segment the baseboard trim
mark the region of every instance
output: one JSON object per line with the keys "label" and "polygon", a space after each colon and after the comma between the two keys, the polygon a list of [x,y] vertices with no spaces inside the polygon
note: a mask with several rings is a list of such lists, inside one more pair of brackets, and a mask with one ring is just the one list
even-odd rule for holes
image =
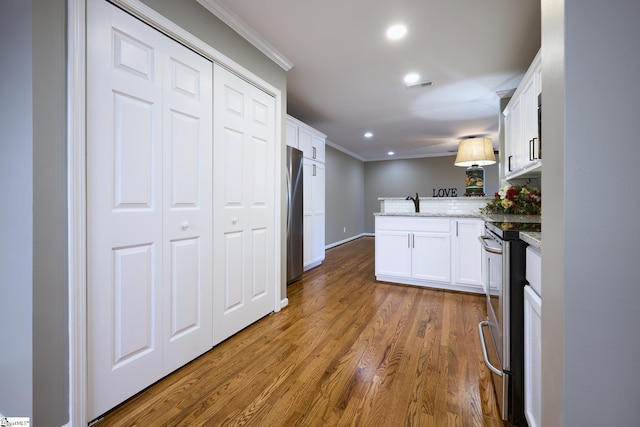
{"label": "baseboard trim", "polygon": [[372,233],[361,233],[361,234],[349,237],[349,238],[336,242],[330,244],[325,246],[325,250],[327,250],[340,245],[344,244],[362,237],[369,236],[373,236],[376,234]]}

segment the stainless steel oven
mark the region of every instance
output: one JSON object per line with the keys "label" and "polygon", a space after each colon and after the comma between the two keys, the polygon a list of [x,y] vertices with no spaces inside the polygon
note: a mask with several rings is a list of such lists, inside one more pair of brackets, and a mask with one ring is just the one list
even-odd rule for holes
{"label": "stainless steel oven", "polygon": [[[483,355],[486,366],[490,369],[501,415],[503,419],[511,422],[512,426],[527,426],[524,414],[524,317],[525,255],[526,244],[519,239],[519,228],[531,228],[529,224],[487,222],[484,236],[480,237],[483,248],[484,283],[486,299],[487,319],[478,325]],[[540,228],[539,223],[533,227]]]}
{"label": "stainless steel oven", "polygon": [[[503,240],[494,237],[491,233],[487,233],[480,238],[483,248],[484,281],[487,312],[487,319],[479,324],[479,330],[484,360],[486,365],[492,373],[492,377],[500,412],[503,420],[508,420],[509,416],[508,379],[505,370],[508,366],[509,355],[505,353],[505,348],[508,352],[508,342],[504,343],[509,333],[508,326],[504,321],[509,319],[504,313],[506,295],[503,288],[503,254],[505,250]],[[487,328],[490,334],[489,339],[485,337],[484,328]]]}

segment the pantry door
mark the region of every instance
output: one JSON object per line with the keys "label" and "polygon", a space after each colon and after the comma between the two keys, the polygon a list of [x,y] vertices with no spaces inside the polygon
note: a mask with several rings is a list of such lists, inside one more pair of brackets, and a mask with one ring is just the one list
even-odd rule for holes
{"label": "pantry door", "polygon": [[212,347],[212,71],[211,63],[103,0],[89,0],[87,7],[87,326],[88,417],[94,419]]}
{"label": "pantry door", "polygon": [[214,63],[214,139],[214,345],[275,310],[275,201],[275,102],[274,98]]}

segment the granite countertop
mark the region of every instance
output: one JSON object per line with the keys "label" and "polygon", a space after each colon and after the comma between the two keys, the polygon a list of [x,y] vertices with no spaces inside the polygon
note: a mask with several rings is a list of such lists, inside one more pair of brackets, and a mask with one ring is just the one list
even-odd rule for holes
{"label": "granite countertop", "polygon": [[539,250],[541,250],[541,232],[520,232],[519,235],[521,240],[533,247]]}
{"label": "granite countertop", "polygon": [[487,221],[498,222],[525,223],[541,223],[541,215],[524,215],[502,214],[486,214],[481,216]]}
{"label": "granite countertop", "polygon": [[421,217],[443,217],[466,218],[483,218],[483,215],[479,213],[447,213],[413,212],[376,212],[373,216],[398,216]]}

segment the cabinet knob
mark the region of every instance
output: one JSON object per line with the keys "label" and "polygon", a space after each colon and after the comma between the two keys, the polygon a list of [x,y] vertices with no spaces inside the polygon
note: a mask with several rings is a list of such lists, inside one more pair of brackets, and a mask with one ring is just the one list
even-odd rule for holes
{"label": "cabinet knob", "polygon": [[238,221],[238,218],[237,217],[233,217],[231,221],[233,225],[237,225]]}
{"label": "cabinet knob", "polygon": [[185,231],[190,229],[190,223],[186,221],[181,224],[181,227],[184,232]]}

